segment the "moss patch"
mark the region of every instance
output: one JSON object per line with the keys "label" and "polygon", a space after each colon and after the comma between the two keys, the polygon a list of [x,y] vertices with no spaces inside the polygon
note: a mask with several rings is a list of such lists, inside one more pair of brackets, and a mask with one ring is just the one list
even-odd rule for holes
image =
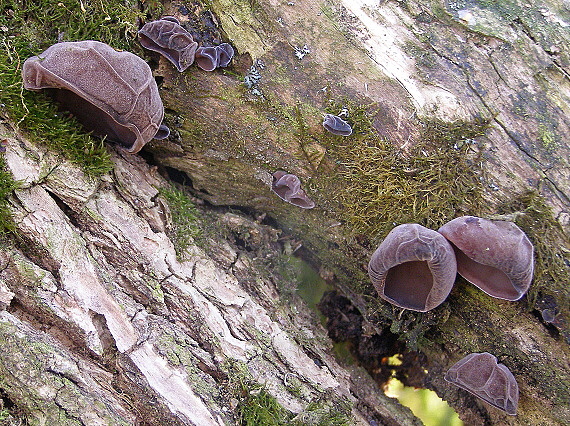
{"label": "moss patch", "polygon": [[170,188],[164,188],[160,190],[160,194],[166,199],[170,208],[172,219],[172,228],[169,235],[174,244],[177,256],[182,256],[184,252],[192,243],[194,238],[201,234],[198,218],[199,213],[194,204],[184,192],[172,185]]}
{"label": "moss patch", "polygon": [[[353,235],[363,234],[373,238],[381,239],[397,224],[414,222],[435,229],[462,212],[480,212],[482,203],[482,171],[479,161],[479,152],[474,138],[483,135],[488,125],[487,121],[446,123],[433,120],[422,121],[421,142],[399,147],[380,137],[372,128],[372,112],[366,107],[352,107],[348,121],[353,125],[353,136],[346,138],[335,136],[324,141],[328,153],[338,166],[334,174],[324,174],[320,184],[335,192],[341,215]],[[341,109],[336,106],[330,109],[337,112]]]}
{"label": "moss patch", "polygon": [[242,398],[238,407],[240,424],[246,426],[252,426],[261,425],[272,426],[289,425],[292,417],[291,413],[286,410],[278,403],[276,399],[267,392],[264,387],[260,385],[252,386],[247,386],[242,383]]}
{"label": "moss patch", "polygon": [[7,171],[4,157],[0,154],[0,237],[9,232],[14,232],[15,226],[8,205],[7,198],[10,193],[20,185],[13,179],[11,174]]}

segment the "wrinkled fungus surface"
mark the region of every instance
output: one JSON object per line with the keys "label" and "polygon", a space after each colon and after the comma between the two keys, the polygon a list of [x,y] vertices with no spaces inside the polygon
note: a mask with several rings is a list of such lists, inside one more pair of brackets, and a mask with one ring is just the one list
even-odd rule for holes
{"label": "wrinkled fungus surface", "polygon": [[212,71],[219,67],[227,67],[234,55],[234,49],[229,43],[223,43],[217,46],[210,46],[204,47],[202,46],[197,49],[195,57],[197,65],[202,69],[206,71]]}
{"label": "wrinkled fungus surface", "polygon": [[227,67],[229,64],[235,53],[233,47],[228,43],[222,43],[217,47],[219,51],[219,58],[218,67]]}
{"label": "wrinkled fungus surface", "polygon": [[147,23],[138,32],[141,45],[146,48],[160,53],[176,66],[177,70],[182,72],[188,68],[194,61],[196,51],[198,47],[198,43],[194,41],[190,33],[181,26],[176,18],[169,16]]}
{"label": "wrinkled fungus surface", "polygon": [[296,206],[307,209],[315,208],[315,203],[308,197],[303,189],[301,189],[301,183],[299,179],[296,175],[287,173],[283,171],[276,171],[273,175],[272,191],[276,193],[283,200]]}
{"label": "wrinkled fungus surface", "polygon": [[196,63],[202,70],[207,71],[212,71],[217,68],[219,61],[220,50],[213,46],[208,47],[201,47],[197,49],[195,60],[196,58]]}
{"label": "wrinkled fungus surface", "polygon": [[397,306],[407,309],[424,312],[433,309],[442,303],[448,296],[453,286],[457,272],[456,261],[453,249],[449,243],[441,234],[417,224],[404,224],[396,227],[389,233],[372,255],[368,267],[369,276],[380,297]]}
{"label": "wrinkled fungus surface", "polygon": [[169,133],[168,128],[161,125],[164,114],[164,109],[150,68],[143,59],[129,52],[120,52],[105,44],[97,41],[87,40],[76,42],[64,42],[53,45],[39,55],[31,57],[24,62],[22,72],[24,87],[29,90],[48,89],[56,101],[66,110],[70,111],[87,129],[97,135],[125,146],[129,152],[136,153],[153,138],[166,138]]}
{"label": "wrinkled fungus surface", "polygon": [[504,221],[495,221],[469,216],[464,216],[452,220],[441,227],[438,231],[452,243],[456,254],[459,274],[491,296],[512,301],[520,299],[527,291],[531,283],[533,275],[533,245],[523,231],[512,222]]}
{"label": "wrinkled fungus surface", "polygon": [[325,114],[324,119],[322,124],[327,131],[336,135],[347,136],[352,135],[352,129],[350,125],[344,120],[338,116],[331,114]]}
{"label": "wrinkled fungus surface", "polygon": [[504,411],[510,415],[516,415],[519,397],[519,391],[517,382],[513,375],[505,365],[497,363],[497,358],[493,355],[484,351],[483,353],[473,353],[466,356],[451,367],[445,375],[445,380],[469,392],[490,404]]}

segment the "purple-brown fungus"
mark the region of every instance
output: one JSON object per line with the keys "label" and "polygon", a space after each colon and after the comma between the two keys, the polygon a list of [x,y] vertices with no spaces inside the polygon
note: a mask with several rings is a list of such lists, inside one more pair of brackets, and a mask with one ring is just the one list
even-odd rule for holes
{"label": "purple-brown fungus", "polygon": [[167,16],[159,20],[146,23],[138,32],[141,45],[146,48],[160,53],[176,66],[179,72],[186,70],[194,61],[196,51],[198,47],[198,43],[194,41],[190,33],[181,26],[175,17]]}
{"label": "purple-brown fungus", "polygon": [[217,48],[219,51],[219,56],[218,67],[227,67],[229,64],[234,55],[234,48],[228,43],[221,43]]}
{"label": "purple-brown fungus", "polygon": [[516,415],[519,397],[519,391],[517,382],[513,375],[505,365],[497,363],[497,358],[493,355],[484,351],[483,353],[473,353],[466,356],[451,367],[445,375],[445,380],[469,392],[510,415]]}
{"label": "purple-brown fungus", "polygon": [[228,43],[223,43],[217,46],[200,47],[197,49],[195,57],[197,65],[202,69],[206,71],[212,71],[219,67],[227,67],[234,55],[234,48]]}
{"label": "purple-brown fungus", "polygon": [[350,125],[344,120],[338,116],[331,114],[325,114],[324,119],[322,124],[327,131],[336,135],[347,136],[352,135],[352,129]]}
{"label": "purple-brown fungus", "polygon": [[220,50],[213,46],[206,47],[202,47],[202,46],[197,49],[195,57],[196,63],[202,70],[207,71],[212,71],[218,67],[219,60]]}
{"label": "purple-brown fungus", "polygon": [[315,207],[315,203],[308,197],[303,189],[301,189],[301,183],[298,177],[292,174],[289,174],[283,171],[276,171],[273,175],[272,191],[276,193],[283,200],[296,206],[306,209],[310,209]]}
{"label": "purple-brown fungus", "polygon": [[125,146],[129,152],[136,153],[153,138],[162,139],[169,135],[168,127],[161,125],[165,111],[151,69],[143,59],[129,52],[120,52],[105,44],[97,41],[86,40],[77,42],[64,42],[53,45],[39,55],[28,58],[24,63],[22,71],[24,87],[29,90],[47,89],[62,108],[71,112],[89,131]]}
{"label": "purple-brown fungus", "polygon": [[453,286],[457,272],[456,261],[453,249],[449,243],[441,234],[417,224],[403,224],[394,228],[385,238],[371,257],[368,267],[369,276],[380,297],[397,306],[407,309],[423,312],[431,310],[441,304],[448,296]]}
{"label": "purple-brown fungus", "polygon": [[504,221],[495,221],[469,216],[464,216],[452,220],[441,227],[438,231],[451,242],[456,254],[459,274],[491,296],[512,301],[520,299],[527,291],[531,283],[533,275],[533,245],[523,231],[512,222]]}

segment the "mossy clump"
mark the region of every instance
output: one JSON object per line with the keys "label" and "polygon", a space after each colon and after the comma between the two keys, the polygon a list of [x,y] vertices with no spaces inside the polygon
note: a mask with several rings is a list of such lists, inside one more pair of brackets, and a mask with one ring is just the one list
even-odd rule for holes
{"label": "mossy clump", "polygon": [[10,211],[8,205],[7,198],[10,193],[19,186],[11,174],[8,172],[4,157],[0,154],[0,243],[2,242],[5,234],[11,232],[15,232],[15,225]]}
{"label": "mossy clump", "polygon": [[239,424],[246,426],[255,426],[259,425],[272,426],[291,425],[292,414],[281,406],[273,396],[269,394],[265,388],[261,385],[246,386],[245,384],[242,384],[241,391],[241,400],[238,407]]}
{"label": "mossy clump", "polygon": [[198,237],[201,233],[201,228],[199,224],[199,212],[195,205],[186,193],[174,186],[160,190],[160,195],[165,198],[169,206],[172,218],[172,228],[169,233],[169,236],[173,242],[178,257],[182,257],[184,252],[191,244],[194,238]]}
{"label": "mossy clump", "polygon": [[478,146],[474,138],[483,135],[488,125],[486,121],[446,123],[434,120],[420,122],[422,128],[420,142],[399,148],[381,137],[373,130],[366,109],[351,112],[350,120],[354,130],[353,137],[347,138],[336,137],[327,141],[327,151],[335,160],[338,166],[335,174],[326,174],[325,179],[330,176],[335,182],[324,183],[335,191],[341,216],[354,236],[362,234],[372,238],[381,239],[396,225],[404,223],[418,223],[434,230],[447,221],[461,213],[477,214],[482,208],[482,181],[483,171],[480,166]]}

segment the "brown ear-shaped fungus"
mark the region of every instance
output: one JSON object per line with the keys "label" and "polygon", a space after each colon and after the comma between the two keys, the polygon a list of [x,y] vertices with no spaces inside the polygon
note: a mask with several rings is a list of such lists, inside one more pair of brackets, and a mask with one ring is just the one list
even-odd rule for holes
{"label": "brown ear-shaped fungus", "polygon": [[129,152],[136,153],[149,141],[157,135],[164,136],[166,126],[161,127],[164,111],[156,83],[149,67],[143,59],[129,52],[120,52],[101,42],[88,40],[86,41],[57,43],[38,56],[30,57],[24,62],[22,71],[24,87],[29,90],[50,89],[51,93],[63,108],[73,113],[86,129],[99,136],[104,136],[125,146]]}
{"label": "brown ear-shaped fungus", "polygon": [[211,46],[205,47],[202,46],[197,49],[195,59],[198,66],[205,71],[212,71],[218,67],[220,56],[220,50],[215,47]]}
{"label": "brown ear-shaped fungus", "polygon": [[519,397],[519,391],[517,382],[513,375],[505,365],[497,363],[497,358],[493,355],[484,351],[483,353],[473,353],[466,356],[451,367],[445,375],[445,380],[469,392],[510,415],[516,415]]}
{"label": "brown ear-shaped fungus", "polygon": [[431,310],[441,304],[448,296],[453,286],[457,272],[455,255],[450,244],[441,234],[417,224],[404,224],[396,227],[388,234],[371,257],[368,267],[369,276],[380,297],[397,306],[407,309],[423,312]]}
{"label": "brown ear-shaped fungus", "polygon": [[339,117],[331,114],[325,114],[324,119],[322,124],[325,129],[331,133],[336,134],[334,135],[348,136],[352,133],[352,129],[350,125],[346,121]]}
{"label": "brown ear-shaped fungus", "polygon": [[452,243],[456,254],[459,274],[491,296],[512,301],[520,299],[527,291],[531,283],[533,275],[533,245],[523,231],[512,222],[504,221],[495,221],[469,216],[465,216],[454,219],[437,230]]}
{"label": "brown ear-shaped fungus", "polygon": [[216,47],[217,48],[219,52],[219,56],[218,67],[227,67],[229,64],[235,53],[233,47],[228,43],[223,43]]}
{"label": "brown ear-shaped fungus", "polygon": [[272,191],[276,193],[283,200],[296,206],[306,209],[310,209],[315,207],[315,203],[308,197],[303,189],[300,188],[301,184],[299,178],[293,174],[289,174],[283,171],[276,171],[273,175]]}
{"label": "brown ear-shaped fungus", "polygon": [[193,39],[190,33],[181,26],[176,18],[172,17],[164,17],[159,20],[146,23],[138,32],[141,45],[146,48],[160,53],[176,66],[179,72],[186,70],[194,61],[195,55],[198,45]]}

